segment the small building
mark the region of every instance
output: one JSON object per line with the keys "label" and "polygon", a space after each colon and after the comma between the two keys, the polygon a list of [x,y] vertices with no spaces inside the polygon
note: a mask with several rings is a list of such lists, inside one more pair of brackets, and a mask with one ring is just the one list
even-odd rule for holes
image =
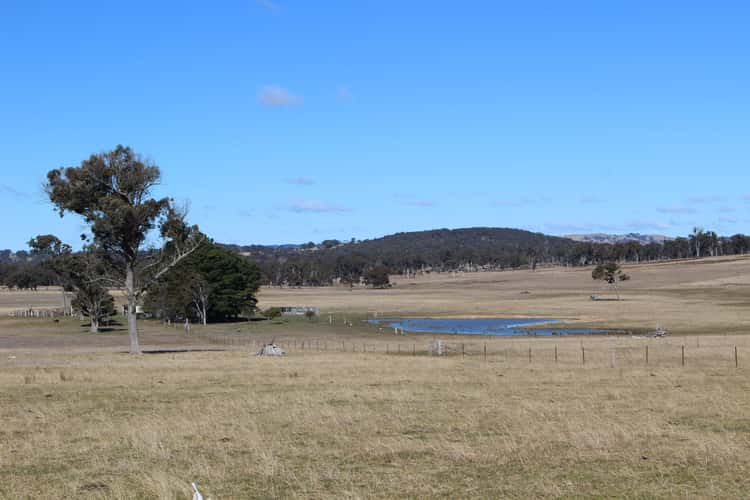
{"label": "small building", "polygon": [[288,306],[284,307],[281,307],[281,316],[304,316],[312,312],[316,316],[320,316],[320,310],[318,307],[300,306]]}

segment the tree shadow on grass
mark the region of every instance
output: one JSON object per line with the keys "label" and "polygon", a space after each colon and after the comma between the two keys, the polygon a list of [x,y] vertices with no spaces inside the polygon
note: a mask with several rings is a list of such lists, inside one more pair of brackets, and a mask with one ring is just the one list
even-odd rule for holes
{"label": "tree shadow on grass", "polygon": [[[216,348],[198,348],[194,349],[188,348],[176,348],[174,349],[153,349],[143,350],[142,354],[146,355],[167,354],[185,353],[202,352],[224,352],[228,349]],[[122,351],[123,353],[127,353],[127,351]]]}

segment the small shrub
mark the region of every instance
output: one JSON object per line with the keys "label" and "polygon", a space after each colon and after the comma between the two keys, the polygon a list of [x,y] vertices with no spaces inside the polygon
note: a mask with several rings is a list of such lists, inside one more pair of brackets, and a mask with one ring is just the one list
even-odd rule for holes
{"label": "small shrub", "polygon": [[264,315],[268,318],[270,319],[274,319],[281,316],[281,308],[277,307],[270,307],[264,311]]}

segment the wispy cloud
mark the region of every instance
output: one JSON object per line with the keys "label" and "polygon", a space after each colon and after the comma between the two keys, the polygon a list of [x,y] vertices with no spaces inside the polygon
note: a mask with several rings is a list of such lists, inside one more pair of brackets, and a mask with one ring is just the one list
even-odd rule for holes
{"label": "wispy cloud", "polygon": [[664,214],[693,214],[697,211],[692,207],[681,205],[670,205],[672,206],[658,207],[657,211]]}
{"label": "wispy cloud", "polygon": [[543,202],[550,201],[550,198],[542,196],[538,197],[524,197],[516,199],[505,199],[493,201],[491,204],[494,207],[508,208],[509,207],[517,207],[533,205]]}
{"label": "wispy cloud", "polygon": [[353,95],[349,88],[344,86],[340,87],[337,92],[337,96],[339,100],[348,101],[353,99]]}
{"label": "wispy cloud", "polygon": [[20,199],[31,199],[32,195],[26,192],[18,190],[12,187],[5,184],[0,184],[0,193],[5,193],[15,198]]}
{"label": "wispy cloud", "polygon": [[430,207],[434,207],[438,204],[436,201],[429,199],[422,199],[417,197],[417,195],[410,193],[395,193],[393,197],[401,203],[401,204],[409,206],[426,208]]}
{"label": "wispy cloud", "polygon": [[555,233],[562,233],[566,234],[575,233],[587,233],[599,231],[599,226],[592,224],[586,224],[556,223],[545,223],[545,228],[549,231]]}
{"label": "wispy cloud", "polygon": [[337,204],[332,204],[318,200],[296,200],[288,207],[292,212],[299,213],[344,213],[351,212],[352,208]]}
{"label": "wispy cloud", "polygon": [[251,209],[238,209],[236,214],[242,217],[250,217],[254,216],[254,211]]}
{"label": "wispy cloud", "polygon": [[598,196],[594,195],[586,195],[584,196],[583,196],[579,199],[580,203],[585,204],[597,204],[604,203],[607,201],[606,200]]}
{"label": "wispy cloud", "polygon": [[315,184],[315,180],[313,178],[305,176],[299,176],[295,177],[286,179],[286,183],[290,184],[308,186]]}
{"label": "wispy cloud", "polygon": [[301,97],[294,94],[278,85],[267,85],[261,89],[258,95],[258,99],[261,104],[268,107],[278,107],[289,106],[300,103],[303,99]]}
{"label": "wispy cloud", "polygon": [[718,222],[720,225],[729,224],[735,224],[739,222],[740,221],[736,218],[734,217],[730,217],[722,216],[718,218]]}
{"label": "wispy cloud", "polygon": [[726,197],[719,195],[712,195],[708,196],[694,196],[687,199],[688,203],[695,204],[701,204],[720,203],[726,201]]}
{"label": "wispy cloud", "polygon": [[635,220],[627,223],[627,229],[634,231],[664,231],[669,229],[673,227],[673,224],[659,221],[649,220]]}
{"label": "wispy cloud", "polygon": [[256,4],[273,13],[278,13],[279,11],[279,6],[274,2],[270,0],[256,0]]}
{"label": "wispy cloud", "polygon": [[730,206],[724,205],[719,207],[718,207],[717,211],[720,213],[732,213],[736,212],[736,208]]}
{"label": "wispy cloud", "polygon": [[750,201],[750,194],[746,194],[742,196],[742,200],[745,201]]}

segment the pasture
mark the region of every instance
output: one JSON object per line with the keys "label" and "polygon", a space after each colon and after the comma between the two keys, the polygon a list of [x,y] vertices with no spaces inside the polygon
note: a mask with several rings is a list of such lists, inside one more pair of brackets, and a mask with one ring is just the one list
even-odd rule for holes
{"label": "pasture", "polygon": [[[585,497],[743,498],[750,487],[750,348],[748,302],[750,259],[709,259],[705,261],[628,267],[633,279],[622,288],[623,301],[590,301],[590,293],[611,294],[590,279],[590,271],[551,269],[451,276],[427,276],[397,283],[391,290],[303,289],[263,289],[259,305],[317,305],[324,313],[316,322],[299,318],[193,327],[190,333],[152,321],[141,322],[144,356],[127,356],[127,336],[119,325],[100,335],[87,334],[83,322],[0,317],[0,498],[190,498],[190,481],[215,500],[228,498]],[[387,315],[544,316],[566,318],[575,324],[647,329],[659,321],[672,332],[666,339],[619,337],[494,338],[470,336],[399,335],[360,323],[370,311]],[[273,338],[289,352],[281,359],[254,358],[253,351]],[[424,350],[432,338],[442,338],[452,349],[449,357],[429,357]]]}

